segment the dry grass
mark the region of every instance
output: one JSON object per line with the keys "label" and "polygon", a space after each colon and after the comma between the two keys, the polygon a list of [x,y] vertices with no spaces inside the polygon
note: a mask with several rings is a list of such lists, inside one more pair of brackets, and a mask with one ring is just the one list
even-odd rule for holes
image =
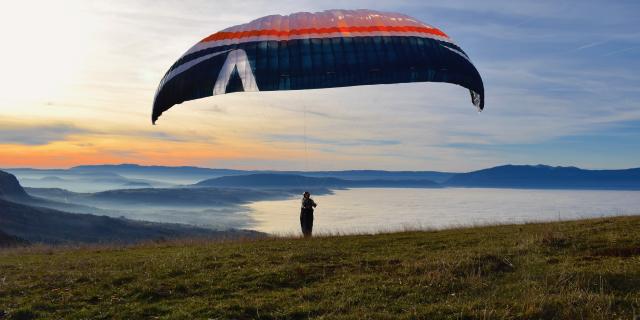
{"label": "dry grass", "polygon": [[146,243],[130,246],[30,247],[0,251],[0,314],[9,319],[57,318],[74,319],[308,319],[608,319],[631,319],[640,309],[640,228],[640,217],[620,217],[577,221],[494,226],[347,236],[323,235],[314,239],[286,238],[269,238],[211,242],[199,239]]}

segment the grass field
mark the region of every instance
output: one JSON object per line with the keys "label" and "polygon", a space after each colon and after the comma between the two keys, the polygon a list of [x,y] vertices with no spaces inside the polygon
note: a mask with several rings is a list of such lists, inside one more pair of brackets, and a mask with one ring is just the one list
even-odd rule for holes
{"label": "grass field", "polygon": [[93,247],[65,248],[33,247],[0,251],[0,318],[13,319],[51,318],[66,319],[386,319],[633,319],[634,314],[640,315],[640,216],[537,224],[494,226],[437,231],[407,232],[374,235],[330,236],[308,239],[276,238],[229,242],[188,241],[145,244],[128,247]]}

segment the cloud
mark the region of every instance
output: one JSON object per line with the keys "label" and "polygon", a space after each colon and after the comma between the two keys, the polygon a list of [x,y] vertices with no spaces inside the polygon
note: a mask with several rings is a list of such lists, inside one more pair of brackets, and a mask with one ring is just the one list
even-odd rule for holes
{"label": "cloud", "polygon": [[66,140],[69,136],[89,133],[91,131],[68,124],[62,123],[54,124],[32,125],[25,126],[8,123],[0,123],[0,144],[13,144],[30,145],[34,146],[39,145],[45,145],[53,142]]}
{"label": "cloud", "polygon": [[402,143],[396,140],[380,139],[331,139],[300,135],[288,134],[274,134],[269,136],[264,140],[272,142],[274,141],[285,142],[289,142],[304,143],[305,141],[310,144],[328,145],[348,147],[359,146],[383,146],[398,145]]}
{"label": "cloud", "polygon": [[149,138],[156,140],[168,141],[177,142],[201,142],[212,143],[216,141],[215,137],[212,137],[208,135],[203,135],[196,132],[189,132],[171,133],[163,131],[138,131],[133,133],[129,132],[123,132],[119,134],[123,135],[132,136],[137,136]]}
{"label": "cloud", "polygon": [[640,46],[633,46],[635,47],[630,47],[617,50],[611,51],[603,55],[604,56],[606,57],[611,56],[625,52],[631,51],[633,50],[640,49]]}
{"label": "cloud", "polygon": [[606,44],[611,41],[607,39],[607,40],[596,41],[580,46],[577,48],[575,49],[578,51],[594,47]]}
{"label": "cloud", "polygon": [[[149,130],[137,130],[117,128],[116,129],[100,128],[85,128],[67,123],[54,123],[50,124],[32,123],[24,123],[15,120],[0,122],[0,144],[13,144],[33,146],[45,145],[56,142],[65,141],[84,136],[89,136],[98,139],[102,137],[116,137],[130,139],[146,139],[175,142],[196,142],[213,143],[216,139],[209,135],[200,133],[194,130],[187,130],[172,132],[162,131],[154,127]],[[82,147],[93,147],[94,144],[84,141],[80,142],[75,142],[74,145]]]}

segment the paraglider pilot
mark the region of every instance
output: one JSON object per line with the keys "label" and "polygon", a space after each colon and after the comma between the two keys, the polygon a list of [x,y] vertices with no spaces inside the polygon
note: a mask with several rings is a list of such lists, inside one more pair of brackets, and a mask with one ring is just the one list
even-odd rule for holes
{"label": "paraglider pilot", "polygon": [[305,191],[302,198],[301,207],[300,219],[301,227],[304,237],[311,237],[312,234],[314,214],[314,209],[317,205],[311,197],[309,192]]}

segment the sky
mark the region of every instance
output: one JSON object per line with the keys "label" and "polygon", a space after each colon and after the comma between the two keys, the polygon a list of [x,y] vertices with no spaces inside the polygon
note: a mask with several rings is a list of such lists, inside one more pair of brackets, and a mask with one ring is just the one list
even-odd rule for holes
{"label": "sky", "polygon": [[[469,171],[507,163],[576,166],[587,168],[640,168],[640,25],[637,21],[640,5],[639,1],[498,1],[424,0],[364,1],[248,0],[244,1],[214,0],[160,1],[23,0],[4,2],[0,15],[0,36],[3,40],[0,58],[0,167],[64,168],[85,164],[187,165],[222,168],[297,170],[367,169]],[[405,13],[441,29],[467,52],[483,77],[486,95],[485,110],[479,114],[470,102],[467,89],[453,85],[424,83],[281,92],[235,93],[183,103],[164,113],[155,127],[150,124],[151,105],[158,83],[170,65],[198,40],[227,27],[247,22],[266,15],[335,9],[368,9]]]}

